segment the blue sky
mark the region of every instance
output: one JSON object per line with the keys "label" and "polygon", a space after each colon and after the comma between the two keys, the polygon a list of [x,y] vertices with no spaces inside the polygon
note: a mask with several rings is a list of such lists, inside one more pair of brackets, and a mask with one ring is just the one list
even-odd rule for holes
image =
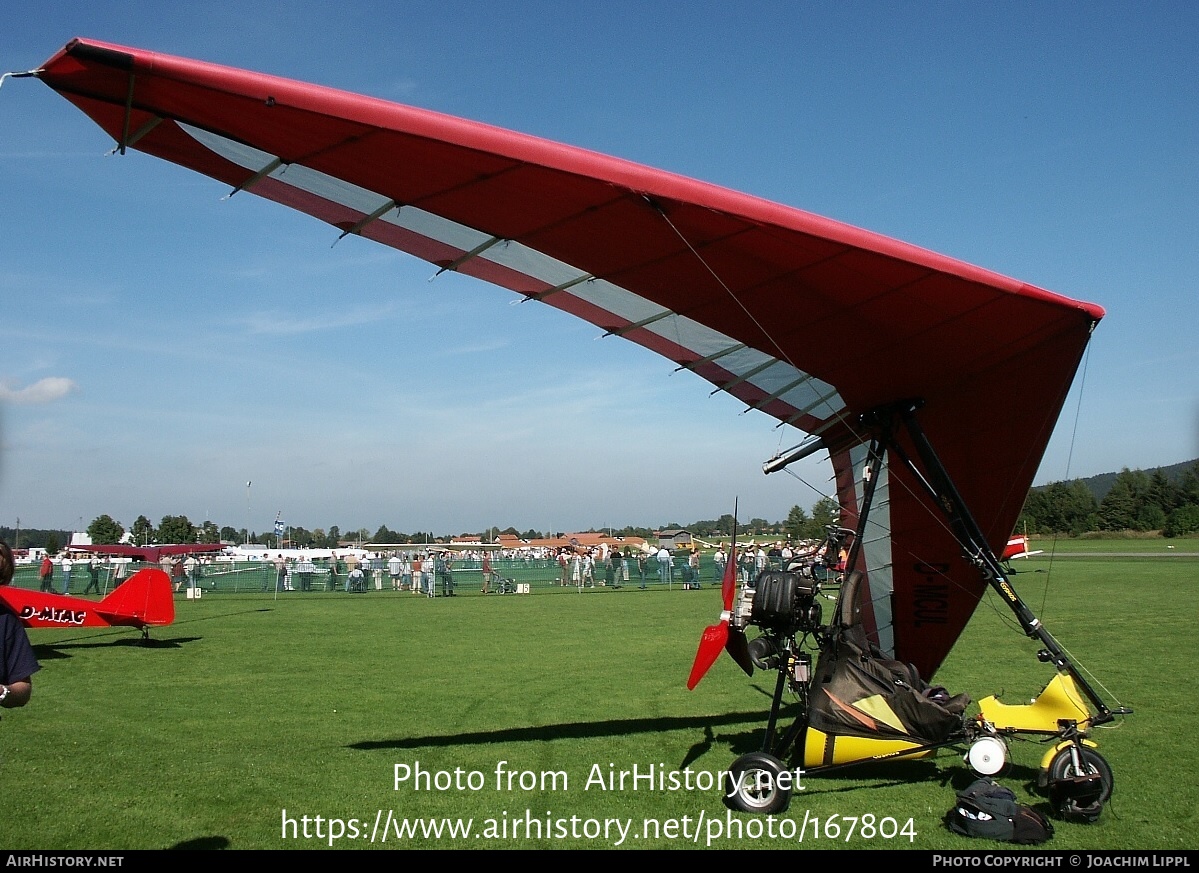
{"label": "blue sky", "polygon": [[[543,306],[514,304],[511,293],[451,274],[359,239],[273,205],[144,155],[108,156],[111,140],[41,82],[24,78],[0,86],[0,196],[5,218],[0,246],[0,524],[74,529],[105,512],[124,524],[168,514],[265,531],[277,516],[308,528],[474,531],[491,525],[564,530],[691,521],[730,512],[776,520],[829,490],[827,465],[813,461],[796,477],[761,474],[761,462],[801,439],[653,354]],[[1199,8],[1189,3],[485,3],[479,2],[111,4],[60,2],[8,16],[0,33],[0,72],[33,69],[76,35],[242,67],[430,108],[589,148],[733,188],[880,232],[1107,308],[1040,471],[1038,483],[1199,457],[1199,350],[1195,279],[1199,272]]]}

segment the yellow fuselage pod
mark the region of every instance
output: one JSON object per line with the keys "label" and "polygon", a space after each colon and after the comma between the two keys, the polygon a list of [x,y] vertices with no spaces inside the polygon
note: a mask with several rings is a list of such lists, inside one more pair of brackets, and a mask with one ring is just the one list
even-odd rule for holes
{"label": "yellow fuselage pod", "polygon": [[1058,732],[1060,720],[1084,722],[1092,717],[1073,680],[1069,675],[1058,673],[1047,685],[1040,695],[1029,704],[1007,705],[1002,703],[993,695],[979,701],[982,718],[1001,730],[1005,729],[1052,734]]}
{"label": "yellow fuselage pod", "polygon": [[926,757],[933,754],[933,750],[926,750],[909,755],[898,754],[906,750],[920,748],[917,744],[909,741],[842,736],[831,736],[810,727],[806,736],[803,766],[807,768],[862,761],[880,757],[894,756],[898,759],[908,760]]}

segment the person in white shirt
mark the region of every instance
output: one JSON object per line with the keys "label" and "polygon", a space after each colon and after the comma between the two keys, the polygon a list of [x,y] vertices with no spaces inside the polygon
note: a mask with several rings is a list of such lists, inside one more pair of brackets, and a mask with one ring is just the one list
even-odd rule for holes
{"label": "person in white shirt", "polygon": [[673,565],[671,553],[664,546],[659,549],[657,556],[657,560],[659,564],[659,580],[664,584],[672,583]]}
{"label": "person in white shirt", "polygon": [[73,563],[68,555],[64,555],[60,565],[62,571],[63,579],[61,594],[65,595],[69,594],[71,574],[72,573]]}

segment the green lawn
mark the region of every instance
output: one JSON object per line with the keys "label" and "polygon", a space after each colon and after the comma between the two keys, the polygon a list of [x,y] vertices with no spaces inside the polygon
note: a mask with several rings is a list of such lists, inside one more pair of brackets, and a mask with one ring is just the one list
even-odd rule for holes
{"label": "green lawn", "polygon": [[[779,820],[728,812],[715,788],[608,787],[608,779],[632,770],[715,772],[758,744],[769,701],[771,676],[747,678],[723,658],[694,692],[684,684],[701,630],[717,618],[718,591],[540,590],[529,596],[465,596],[435,600],[387,591],[365,594],[218,594],[179,603],[176,624],[154,632],[155,645],[141,647],[134,631],[31,631],[42,665],[29,708],[5,711],[0,726],[0,786],[7,811],[0,823],[0,846],[10,849],[316,848],[329,846],[329,830],[345,829],[335,848],[609,848],[622,838],[605,820],[634,822],[621,847],[780,848],[799,846],[798,828],[808,820],[803,847],[962,849],[997,847],[953,835],[940,820],[969,776],[957,755],[809,778]],[[1185,722],[1197,703],[1195,655],[1186,644],[1199,612],[1199,558],[1146,559],[1080,558],[1052,563],[1041,557],[1017,564],[1016,587],[1078,662],[1093,671],[1109,704],[1130,706],[1136,713],[1095,736],[1115,772],[1113,801],[1093,826],[1058,822],[1049,848],[1186,849],[1199,843],[1199,768],[1186,752]],[[936,681],[977,698],[998,692],[1010,703],[1034,696],[1051,675],[1005,609],[989,595]],[[405,820],[471,819],[471,836],[425,836],[379,839],[389,813]],[[1014,766],[999,778],[1027,803],[1042,804],[1030,787],[1044,747],[1027,741],[1013,744]],[[305,815],[311,839],[283,839],[286,816],[301,834]]]}
{"label": "green lawn", "polygon": [[1047,554],[1105,554],[1114,553],[1127,554],[1131,553],[1168,556],[1175,554],[1199,554],[1199,537],[1164,538],[1159,536],[1131,538],[1127,537],[1116,538],[1086,537],[1075,538],[1039,536],[1031,538],[1030,548],[1042,550]]}

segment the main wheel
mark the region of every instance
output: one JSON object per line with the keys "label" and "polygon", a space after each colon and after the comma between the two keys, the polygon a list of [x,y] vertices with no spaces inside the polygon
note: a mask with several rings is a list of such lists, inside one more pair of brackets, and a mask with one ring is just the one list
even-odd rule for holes
{"label": "main wheel", "polygon": [[726,780],[726,795],[735,809],[743,812],[772,814],[787,809],[792,793],[794,775],[785,769],[783,763],[776,758],[764,752],[754,752],[739,757],[730,765]]}
{"label": "main wheel", "polygon": [[[1103,756],[1086,746],[1064,748],[1052,759],[1048,768],[1048,784],[1050,800],[1056,812],[1064,818],[1078,821],[1093,822],[1098,819],[1103,806],[1110,800],[1113,789],[1113,775],[1111,767]],[[1099,789],[1084,789],[1081,797],[1077,790],[1072,790],[1081,778],[1099,776]],[[1075,762],[1075,750],[1078,758]]]}

